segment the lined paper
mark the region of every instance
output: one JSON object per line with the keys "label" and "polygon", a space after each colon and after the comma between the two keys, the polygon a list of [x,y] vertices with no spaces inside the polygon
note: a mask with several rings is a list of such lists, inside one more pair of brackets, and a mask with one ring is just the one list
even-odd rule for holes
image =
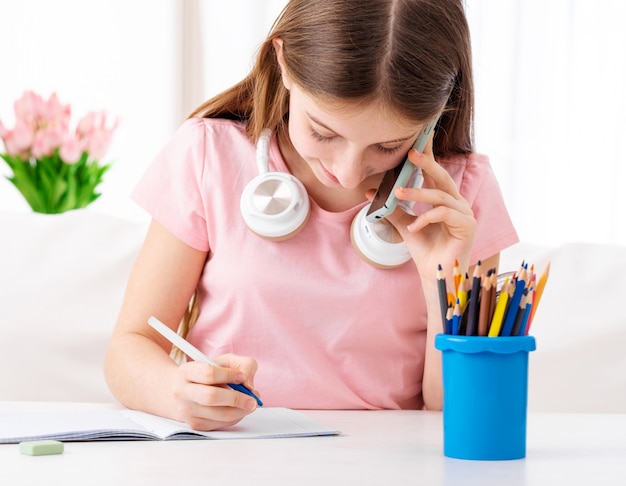
{"label": "lined paper", "polygon": [[238,439],[295,437],[330,435],[336,435],[341,432],[325,426],[314,421],[302,413],[286,408],[259,408],[234,426],[217,431],[205,432],[193,430],[184,423],[133,410],[118,410],[93,408],[79,409],[75,407],[67,410],[31,411],[13,411],[0,414],[0,443],[15,443],[30,440],[54,439],[64,441],[131,440],[214,439]]}

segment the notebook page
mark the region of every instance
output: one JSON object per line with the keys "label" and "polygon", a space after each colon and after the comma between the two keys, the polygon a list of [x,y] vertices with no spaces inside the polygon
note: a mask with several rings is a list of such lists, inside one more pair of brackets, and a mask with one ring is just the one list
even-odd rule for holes
{"label": "notebook page", "polygon": [[217,431],[204,432],[191,430],[186,424],[138,411],[124,410],[122,413],[146,429],[163,438],[190,438],[190,434],[212,439],[239,439],[262,438],[297,437],[324,435],[338,435],[339,431],[325,426],[314,421],[304,414],[287,408],[259,408],[244,418],[236,425]]}
{"label": "notebook page", "polygon": [[27,440],[53,439],[60,440],[92,440],[106,438],[129,438],[133,439],[150,438],[151,434],[117,410],[89,408],[84,409],[74,408],[66,410],[57,409],[46,411],[12,411],[0,413],[0,443],[14,443]]}

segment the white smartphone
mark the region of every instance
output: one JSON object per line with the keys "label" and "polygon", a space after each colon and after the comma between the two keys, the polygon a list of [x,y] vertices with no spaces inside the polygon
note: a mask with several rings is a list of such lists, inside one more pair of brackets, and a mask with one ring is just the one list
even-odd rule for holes
{"label": "white smartphone", "polygon": [[[394,194],[396,187],[406,187],[409,181],[413,180],[415,184],[411,187],[420,187],[423,182],[422,170],[411,163],[407,156],[405,161],[394,168],[385,173],[381,182],[366,214],[366,219],[370,222],[375,222],[383,218],[392,213],[398,205],[398,201]],[[418,136],[413,146],[417,151],[422,152],[427,143],[429,138],[439,119],[438,115],[432,122],[426,125]]]}

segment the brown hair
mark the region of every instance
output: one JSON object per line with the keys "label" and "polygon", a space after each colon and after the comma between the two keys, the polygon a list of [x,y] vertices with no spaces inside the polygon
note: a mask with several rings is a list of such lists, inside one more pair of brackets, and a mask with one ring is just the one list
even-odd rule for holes
{"label": "brown hair", "polygon": [[349,102],[365,102],[377,100],[407,119],[422,122],[429,120],[445,107],[436,132],[433,149],[436,156],[443,157],[456,154],[466,154],[473,150],[473,114],[474,94],[472,77],[470,37],[462,0],[290,0],[276,21],[268,37],[260,47],[256,62],[248,76],[236,85],[202,104],[190,116],[230,118],[245,121],[249,137],[256,142],[263,128],[284,129],[288,115],[288,92],[283,85],[272,39],[282,37],[285,68],[293,81],[303,90],[326,101]]}
{"label": "brown hair", "polygon": [[[461,0],[290,0],[260,47],[255,64],[245,79],[199,106],[190,116],[245,120],[248,137],[255,143],[263,129],[285,130],[288,117],[288,92],[282,82],[280,68],[272,42],[275,37],[282,37],[284,64],[289,76],[300,88],[324,101],[334,103],[363,103],[377,100],[407,119],[423,122],[431,119],[444,109],[436,130],[433,148],[435,156],[442,157],[473,152],[473,110],[474,98],[469,30]],[[198,292],[193,297],[178,330],[185,337],[198,317]],[[179,349],[173,348],[172,355],[175,359],[185,358]]]}

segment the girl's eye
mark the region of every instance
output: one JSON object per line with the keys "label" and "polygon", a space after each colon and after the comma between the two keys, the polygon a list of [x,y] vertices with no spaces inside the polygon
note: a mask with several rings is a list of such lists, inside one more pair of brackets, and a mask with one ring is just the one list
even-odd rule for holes
{"label": "girl's eye", "polygon": [[402,146],[400,145],[393,147],[386,147],[378,145],[376,147],[378,151],[379,151],[385,154],[393,154],[397,152]]}
{"label": "girl's eye", "polygon": [[[386,154],[395,154],[403,145],[399,145],[394,147],[387,147],[380,145],[376,145],[375,147],[377,151]],[[311,136],[318,141],[323,142],[329,142],[336,138],[334,136],[326,136],[321,134],[315,130],[311,128]]]}
{"label": "girl's eye", "polygon": [[311,129],[311,134],[313,138],[319,141],[324,142],[328,142],[330,141],[335,137],[331,136],[325,136],[319,133],[313,129]]}

